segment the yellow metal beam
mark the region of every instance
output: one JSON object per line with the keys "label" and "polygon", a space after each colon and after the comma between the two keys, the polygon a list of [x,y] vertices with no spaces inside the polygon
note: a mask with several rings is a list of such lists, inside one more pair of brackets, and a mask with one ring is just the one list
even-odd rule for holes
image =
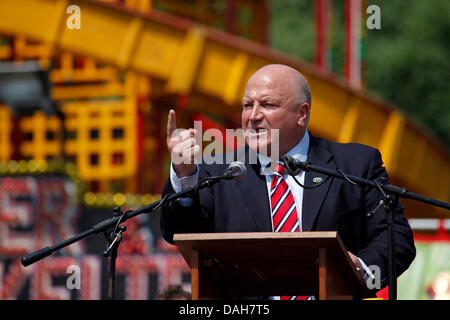
{"label": "yellow metal beam", "polygon": [[400,147],[403,140],[403,136],[405,127],[405,119],[399,111],[395,111],[390,114],[387,125],[386,125],[382,134],[382,139],[379,148],[383,156],[384,162],[389,169],[395,172],[398,168],[397,166],[398,162],[397,160],[399,155]]}
{"label": "yellow metal beam", "polygon": [[244,73],[247,67],[248,61],[248,55],[244,52],[239,52],[236,56],[229,70],[229,79],[227,84],[224,89],[222,98],[227,104],[231,105],[240,104],[242,100],[242,96],[240,96],[241,85],[244,81],[243,79]]}
{"label": "yellow metal beam", "polygon": [[196,27],[190,30],[187,33],[180,47],[173,67],[170,73],[166,89],[169,93],[187,94],[191,91],[197,72],[197,70],[202,58],[205,33],[204,28]]}
{"label": "yellow metal beam", "polygon": [[40,40],[51,43],[54,43],[61,28],[65,14],[65,11],[68,5],[68,1],[64,0],[46,0],[42,1],[34,0],[17,0],[13,1],[0,1],[0,30],[8,33],[13,29],[15,34],[21,34],[31,38]]}
{"label": "yellow metal beam", "polygon": [[353,104],[346,110],[345,115],[343,119],[338,141],[342,143],[346,143],[354,141],[357,129],[358,120],[360,119],[361,115],[361,108],[359,104]]}
{"label": "yellow metal beam", "polygon": [[11,156],[12,150],[10,140],[11,142],[11,135],[12,125],[11,112],[8,107],[4,105],[0,105],[0,162],[4,162],[9,161]]}
{"label": "yellow metal beam", "polygon": [[142,27],[143,21],[138,18],[133,18],[127,27],[126,33],[124,36],[124,41],[120,50],[117,56],[117,64],[119,68],[124,69],[128,66],[129,60],[131,57],[131,53],[136,43],[139,32]]}

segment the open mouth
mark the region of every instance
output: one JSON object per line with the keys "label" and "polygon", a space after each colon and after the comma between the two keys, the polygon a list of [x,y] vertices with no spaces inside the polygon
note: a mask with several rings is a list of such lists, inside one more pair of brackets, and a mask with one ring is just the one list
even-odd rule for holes
{"label": "open mouth", "polygon": [[268,133],[270,131],[266,128],[249,128],[251,129],[247,129],[246,133],[248,134],[246,135],[260,135]]}

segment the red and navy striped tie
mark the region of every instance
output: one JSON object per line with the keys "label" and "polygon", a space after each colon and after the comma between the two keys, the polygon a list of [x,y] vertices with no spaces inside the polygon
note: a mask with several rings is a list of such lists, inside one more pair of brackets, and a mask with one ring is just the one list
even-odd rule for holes
{"label": "red and navy striped tie", "polygon": [[[274,232],[300,232],[299,221],[295,203],[293,196],[284,178],[284,166],[278,165],[274,170],[271,185],[271,200],[272,212],[273,228]],[[280,296],[281,300],[305,300],[308,296]]]}
{"label": "red and navy striped tie", "polygon": [[284,178],[284,166],[278,165],[274,170],[271,185],[271,200],[272,212],[273,228],[274,232],[300,232],[298,217],[295,202],[292,194]]}

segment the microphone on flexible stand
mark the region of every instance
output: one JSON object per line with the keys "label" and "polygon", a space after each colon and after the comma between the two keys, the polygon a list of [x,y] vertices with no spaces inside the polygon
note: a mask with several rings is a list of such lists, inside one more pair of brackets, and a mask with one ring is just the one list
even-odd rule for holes
{"label": "microphone on flexible stand", "polygon": [[285,168],[285,172],[289,175],[294,176],[294,177],[298,175],[301,171],[301,170],[306,171],[308,171],[309,162],[302,162],[290,156],[285,155],[280,157],[280,161],[281,165]]}
{"label": "microphone on flexible stand", "polygon": [[239,161],[235,161],[230,164],[226,170],[223,176],[223,178],[227,179],[228,180],[234,179],[238,180],[243,178],[246,176],[247,170],[246,166],[241,162]]}

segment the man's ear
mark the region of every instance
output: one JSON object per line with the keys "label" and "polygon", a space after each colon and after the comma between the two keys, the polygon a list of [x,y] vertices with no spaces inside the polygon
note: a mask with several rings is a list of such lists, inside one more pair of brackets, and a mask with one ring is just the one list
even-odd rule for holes
{"label": "man's ear", "polygon": [[310,107],[308,103],[305,102],[298,106],[299,115],[298,124],[300,126],[306,126],[309,120]]}

